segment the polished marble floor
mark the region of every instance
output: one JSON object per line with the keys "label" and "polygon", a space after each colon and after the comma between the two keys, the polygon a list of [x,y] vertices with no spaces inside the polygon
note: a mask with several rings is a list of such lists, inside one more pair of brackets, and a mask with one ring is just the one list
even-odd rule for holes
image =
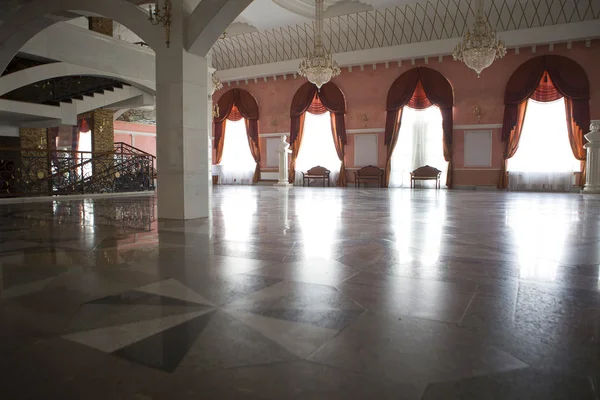
{"label": "polished marble floor", "polygon": [[4,399],[417,399],[425,400],[452,399],[548,399],[599,400],[600,392],[600,196],[564,194],[317,188],[215,187],[211,219],[184,222],[156,220],[156,199],[151,197],[63,201],[0,206],[0,397]]}

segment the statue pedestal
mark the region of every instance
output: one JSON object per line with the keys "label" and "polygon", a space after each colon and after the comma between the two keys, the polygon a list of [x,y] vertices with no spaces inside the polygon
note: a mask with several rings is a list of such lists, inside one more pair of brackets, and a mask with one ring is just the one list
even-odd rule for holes
{"label": "statue pedestal", "polygon": [[590,132],[584,136],[587,140],[589,142],[583,146],[587,149],[586,176],[586,182],[582,193],[600,194],[600,120],[591,121],[590,128]]}
{"label": "statue pedestal", "polygon": [[294,185],[289,183],[288,178],[288,154],[292,152],[289,149],[289,145],[286,140],[286,136],[283,135],[277,152],[279,153],[279,167],[278,182],[273,186],[284,187],[291,187]]}
{"label": "statue pedestal", "polygon": [[275,184],[274,185],[274,186],[281,187],[293,187],[294,185],[286,181],[284,182],[279,182]]}

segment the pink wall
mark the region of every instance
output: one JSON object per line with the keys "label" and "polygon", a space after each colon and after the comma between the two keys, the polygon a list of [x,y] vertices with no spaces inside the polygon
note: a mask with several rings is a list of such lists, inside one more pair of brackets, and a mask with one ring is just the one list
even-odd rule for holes
{"label": "pink wall", "polygon": [[114,137],[114,142],[123,142],[153,155],[156,155],[156,126],[152,125],[118,121],[114,121],[114,128],[115,132]]}
{"label": "pink wall", "polygon": [[[547,46],[538,46],[534,54],[531,48],[524,48],[516,55],[514,49],[509,49],[509,54],[484,71],[481,78],[461,63],[453,61],[451,56],[445,56],[440,64],[437,57],[433,58],[426,64],[424,59],[417,60],[413,66],[410,61],[403,61],[401,68],[395,63],[390,63],[387,69],[384,64],[365,65],[363,70],[354,66],[351,73],[344,67],[341,75],[333,80],[345,94],[347,103],[347,129],[365,129],[361,116],[366,113],[369,117],[367,128],[383,128],[385,124],[385,112],[387,92],[395,79],[409,69],[421,65],[440,71],[453,86],[455,95],[454,125],[469,125],[479,123],[472,110],[476,107],[482,108],[480,124],[501,124],[504,109],[503,100],[506,83],[516,68],[530,58],[545,54],[555,54],[569,57],[576,61],[586,70],[591,85],[591,119],[600,119],[600,75],[595,73],[600,62],[600,40],[594,40],[588,48],[584,42],[574,42],[571,49],[567,49],[567,44],[556,44],[551,52]],[[239,87],[248,91],[256,97],[261,113],[259,128],[261,133],[271,133],[290,132],[289,108],[293,95],[306,80],[289,76],[285,80],[280,75],[276,81],[271,77],[265,82],[261,79],[247,83],[240,82]],[[500,129],[493,129],[492,164],[491,168],[464,169],[464,130],[455,130],[453,140],[453,155],[455,163],[455,185],[495,185],[499,174],[504,146],[500,139]],[[346,165],[351,169],[354,157],[354,134],[349,134],[346,150]],[[379,167],[385,164],[385,148],[382,133],[379,139]],[[237,86],[232,82],[231,87],[227,85],[213,97],[216,102],[225,91]],[[266,160],[265,139],[260,142],[263,154],[262,159]]]}

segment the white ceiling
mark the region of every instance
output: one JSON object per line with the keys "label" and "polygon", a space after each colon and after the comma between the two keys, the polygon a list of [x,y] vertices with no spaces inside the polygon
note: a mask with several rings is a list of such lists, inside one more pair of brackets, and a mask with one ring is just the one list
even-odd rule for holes
{"label": "white ceiling", "polygon": [[[351,0],[325,0],[329,3],[323,30],[323,42],[334,53],[340,53],[457,38],[461,37],[474,25],[476,0]],[[313,19],[302,16],[302,8],[314,0],[255,0],[230,27],[226,38],[218,40],[213,47],[213,66],[219,70],[224,70],[299,59],[305,56],[313,46],[314,28]],[[500,33],[531,28],[552,26],[600,19],[600,0],[484,0],[484,11],[491,26]],[[357,7],[362,7],[363,11],[356,11]]]}
{"label": "white ceiling", "polygon": [[[228,34],[233,35],[252,31],[272,29],[288,26],[308,24],[313,22],[315,11],[315,0],[254,0],[236,20],[228,30]],[[326,18],[366,11],[381,9],[414,2],[413,0],[325,0],[325,11],[324,15]]]}

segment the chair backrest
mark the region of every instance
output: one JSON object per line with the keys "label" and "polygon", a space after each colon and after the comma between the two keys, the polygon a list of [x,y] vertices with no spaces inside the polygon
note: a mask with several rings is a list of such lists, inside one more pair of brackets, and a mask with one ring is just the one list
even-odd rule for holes
{"label": "chair backrest", "polygon": [[384,171],[381,169],[375,166],[370,165],[365,167],[364,167],[355,172],[357,173],[356,174],[361,177],[371,177],[369,176],[379,177],[383,175]]}
{"label": "chair backrest", "polygon": [[330,174],[330,171],[324,167],[320,166],[315,166],[317,167],[313,167],[306,172],[306,174],[311,175],[326,175]]}
{"label": "chair backrest", "polygon": [[436,177],[440,175],[442,171],[436,168],[427,165],[418,168],[412,172],[410,174],[414,177]]}

